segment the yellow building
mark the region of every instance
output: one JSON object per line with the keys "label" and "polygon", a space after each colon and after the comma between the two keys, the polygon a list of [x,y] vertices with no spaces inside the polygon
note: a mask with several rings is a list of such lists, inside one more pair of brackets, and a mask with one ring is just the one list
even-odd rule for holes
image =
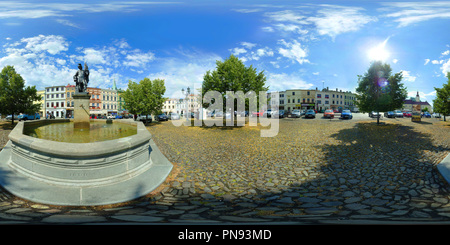
{"label": "yellow building", "polygon": [[39,90],[38,92],[37,90],[37,95],[40,96],[41,96],[41,100],[37,101],[33,101],[34,104],[40,104],[40,108],[39,108],[38,112],[42,118],[43,114],[44,116],[45,106],[45,102],[44,104],[45,98],[45,90]]}

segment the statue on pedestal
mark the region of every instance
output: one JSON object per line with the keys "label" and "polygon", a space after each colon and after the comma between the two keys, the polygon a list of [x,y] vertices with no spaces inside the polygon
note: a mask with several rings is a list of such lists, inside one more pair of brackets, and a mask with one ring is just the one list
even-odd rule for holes
{"label": "statue on pedestal", "polygon": [[73,78],[76,85],[76,93],[85,93],[86,91],[89,80],[89,72],[87,64],[85,62],[85,67],[83,71],[82,66],[83,65],[79,64],[78,65],[79,70],[76,73]]}

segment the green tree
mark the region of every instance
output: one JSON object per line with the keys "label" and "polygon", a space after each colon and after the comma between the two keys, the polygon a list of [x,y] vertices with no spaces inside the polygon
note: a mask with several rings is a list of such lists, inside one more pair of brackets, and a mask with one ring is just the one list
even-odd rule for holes
{"label": "green tree", "polygon": [[164,80],[160,79],[154,79],[153,81],[148,78],[145,78],[138,83],[129,80],[129,82],[127,90],[123,92],[122,96],[124,101],[124,106],[130,113],[135,114],[145,114],[148,122],[148,115],[155,115],[161,112],[162,107],[165,100],[163,96],[166,90]]}
{"label": "green tree", "polygon": [[16,72],[13,66],[5,66],[2,70],[0,74],[0,113],[9,115],[10,113],[12,116],[12,124],[14,124],[14,115],[18,115],[20,113],[30,114],[34,114],[39,111],[40,105],[32,102],[41,100],[41,96],[37,94],[36,86],[29,86],[25,87],[25,82],[21,75]]}
{"label": "green tree", "polygon": [[448,79],[446,84],[445,85],[444,83],[442,88],[435,88],[436,92],[436,97],[433,101],[433,107],[434,112],[442,113],[444,117],[444,121],[446,121],[446,115],[450,115],[450,71],[449,73],[448,71],[447,76]]}
{"label": "green tree", "polygon": [[[356,104],[361,112],[382,112],[394,110],[402,107],[407,95],[406,89],[401,82],[402,78],[402,73],[400,72],[391,76],[392,70],[389,64],[384,64],[379,61],[373,62],[364,76],[358,75],[358,86],[356,89],[357,94],[356,97],[357,99]],[[377,124],[379,124],[379,118],[377,118]]]}
{"label": "green tree", "polygon": [[[226,100],[227,96],[236,100],[238,99],[238,95],[226,92],[235,92],[242,91],[244,95],[249,92],[256,92],[257,103],[259,103],[259,91],[266,91],[269,89],[265,85],[266,78],[263,71],[258,73],[252,65],[246,67],[240,59],[232,55],[224,61],[216,61],[216,69],[213,71],[206,71],[202,85],[202,98],[209,91],[218,91],[222,96],[224,113],[226,108]],[[203,102],[203,107],[207,108],[210,104],[209,100]],[[249,108],[249,101],[245,99],[245,108]],[[234,103],[235,111],[237,107],[237,103]],[[260,108],[258,104],[256,108]]]}

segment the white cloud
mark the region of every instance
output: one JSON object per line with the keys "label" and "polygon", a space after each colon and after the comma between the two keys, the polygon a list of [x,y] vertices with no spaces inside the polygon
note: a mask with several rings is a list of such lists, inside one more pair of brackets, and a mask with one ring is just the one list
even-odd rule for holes
{"label": "white cloud", "polygon": [[155,57],[154,53],[150,52],[148,52],[144,53],[139,50],[134,50],[132,54],[128,54],[125,58],[127,60],[122,63],[126,66],[140,67],[144,67],[155,58]]}
{"label": "white cloud", "polygon": [[[158,72],[154,73],[150,73],[147,77],[153,80],[157,78],[163,79],[165,80],[166,96],[173,98],[181,98],[181,89],[189,87],[193,90],[196,84],[202,84],[203,78],[207,71],[212,71],[216,69],[216,60],[222,60],[222,58],[215,54],[208,54],[192,51],[187,51],[186,53],[178,58],[168,58],[162,59],[158,62],[157,67]],[[190,59],[191,55],[197,57],[196,59]]]}
{"label": "white cloud", "polygon": [[[47,35],[39,35],[34,37],[23,38],[15,42],[7,42],[3,47],[0,58],[0,68],[9,65],[14,66],[17,72],[22,75],[28,85],[36,85],[37,89],[42,89],[47,86],[72,84],[74,75],[77,68],[77,64],[87,62],[91,73],[91,78],[89,86],[98,87],[111,87],[113,79],[119,80],[124,78],[118,73],[132,67],[138,67],[141,69],[137,73],[142,72],[146,66],[154,57],[153,53],[136,50],[132,50],[130,46],[124,40],[114,41],[112,45],[105,46],[101,48],[95,48],[71,47],[75,51],[67,55],[70,43],[63,36]],[[127,62],[128,66],[120,66]]]}
{"label": "white cloud", "polygon": [[307,50],[303,48],[299,42],[295,40],[289,43],[283,39],[278,42],[287,48],[279,48],[278,51],[281,55],[291,60],[296,61],[300,64],[306,63],[310,63],[308,59],[306,59],[307,55]]}
{"label": "white cloud", "polygon": [[414,82],[415,81],[417,77],[416,76],[412,76],[410,73],[410,71],[401,70],[403,76],[403,80],[410,82]]}
{"label": "white cloud", "polygon": [[425,59],[425,61],[424,65],[427,65],[430,61],[430,59]]}
{"label": "white cloud", "polygon": [[239,55],[247,52],[248,51],[243,48],[240,48],[236,47],[236,48],[229,50],[231,51],[233,55],[237,56]]}
{"label": "white cloud", "polygon": [[450,72],[450,59],[448,59],[441,67],[442,73],[445,75],[447,75],[448,72]]}
{"label": "white cloud", "polygon": [[22,38],[21,41],[22,43],[26,43],[26,47],[24,48],[35,52],[46,51],[51,54],[54,55],[59,53],[62,51],[67,51],[68,49],[68,42],[61,36],[50,35],[48,36],[40,35],[35,37],[27,38]]}
{"label": "white cloud", "polygon": [[443,55],[445,56],[450,54],[450,50],[447,50],[442,53],[440,54]]}
{"label": "white cloud", "polygon": [[274,29],[271,27],[262,27],[262,30],[266,32],[274,32]]}
{"label": "white cloud", "polygon": [[439,64],[443,62],[442,60],[440,61],[436,60],[432,60],[431,63],[434,64]]}
{"label": "white cloud", "polygon": [[395,65],[398,61],[398,59],[393,59],[392,61]]}
{"label": "white cloud", "polygon": [[423,1],[419,2],[386,2],[380,3],[387,7],[380,9],[383,11],[392,11],[384,16],[389,17],[394,19],[393,21],[398,23],[398,27],[404,27],[412,24],[429,20],[434,19],[450,19],[450,2],[440,1],[428,2]]}
{"label": "white cloud", "polygon": [[291,74],[281,73],[281,74],[266,72],[266,79],[267,77],[266,83],[269,87],[269,91],[282,91],[288,89],[309,89],[313,87],[314,85],[303,80],[302,78],[295,74]]}
{"label": "white cloud", "polygon": [[241,45],[245,47],[246,48],[251,49],[257,45],[258,44],[247,42],[241,42]]}
{"label": "white cloud", "polygon": [[315,24],[320,35],[327,35],[334,39],[338,35],[342,33],[355,31],[359,30],[363,26],[368,23],[378,19],[361,13],[362,8],[351,7],[347,7],[332,5],[323,5],[327,7],[318,11],[318,15],[314,17],[309,17],[308,20],[313,21]]}
{"label": "white cloud", "polygon": [[[316,30],[319,35],[324,35],[329,36],[334,40],[338,34],[360,30],[367,23],[378,20],[375,18],[363,13],[364,9],[363,8],[343,6],[324,4],[320,5],[310,5],[308,11],[302,10],[292,11],[294,10],[288,10],[273,12],[268,12],[264,14],[268,22],[273,23],[270,29],[266,29],[271,31],[275,28],[284,32],[290,32],[298,34],[303,38],[306,34],[310,34],[310,30]],[[310,39],[315,39],[315,37],[311,35]]]}

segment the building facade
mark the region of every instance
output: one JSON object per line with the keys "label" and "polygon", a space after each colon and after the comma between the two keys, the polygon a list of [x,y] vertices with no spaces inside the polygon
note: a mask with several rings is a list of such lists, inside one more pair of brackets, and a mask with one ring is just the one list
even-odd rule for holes
{"label": "building facade", "polygon": [[85,90],[89,93],[90,97],[89,104],[90,115],[93,116],[105,115],[102,110],[102,102],[101,91],[103,91],[99,88],[93,88],[89,87]]}
{"label": "building facade", "polygon": [[40,96],[41,96],[41,100],[37,101],[33,101],[34,104],[40,104],[40,108],[39,108],[38,112],[42,118],[45,113],[45,90],[39,90],[38,92],[37,90],[37,95]]}
{"label": "building facade", "polygon": [[427,101],[423,102],[420,99],[419,92],[417,92],[416,97],[405,100],[403,105],[401,109],[403,111],[413,111],[413,107],[419,105],[421,110],[423,110],[426,108],[429,110],[427,111],[431,113],[433,112],[433,108],[432,107]]}
{"label": "building facade", "polygon": [[112,116],[117,115],[118,111],[117,100],[117,90],[113,89],[101,89],[101,95],[100,95],[102,102],[101,110],[101,114],[109,116]]}
{"label": "building facade", "polygon": [[45,114],[46,116],[51,114],[52,115],[56,118],[65,118],[66,114],[66,111],[65,86],[53,86],[49,87],[45,87]]}

